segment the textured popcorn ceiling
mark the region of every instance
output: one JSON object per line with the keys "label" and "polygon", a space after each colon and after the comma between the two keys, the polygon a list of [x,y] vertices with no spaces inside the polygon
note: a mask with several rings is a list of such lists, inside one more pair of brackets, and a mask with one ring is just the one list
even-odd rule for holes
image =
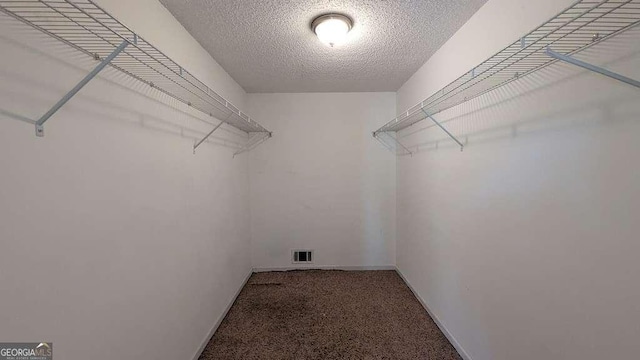
{"label": "textured popcorn ceiling", "polygon": [[[181,23],[247,92],[343,92],[366,91],[395,91],[487,1],[484,0],[236,0],[160,0]],[[309,27],[313,18],[327,12],[345,13],[355,21],[348,42],[334,49],[321,43]]]}

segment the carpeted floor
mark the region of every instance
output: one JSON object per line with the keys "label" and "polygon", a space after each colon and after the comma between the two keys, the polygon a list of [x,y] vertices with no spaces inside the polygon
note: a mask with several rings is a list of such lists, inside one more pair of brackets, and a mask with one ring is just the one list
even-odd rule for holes
{"label": "carpeted floor", "polygon": [[201,356],[200,360],[240,359],[245,360],[259,359],[298,360],[321,359],[428,359],[432,360],[461,358],[395,271],[331,271],[309,270],[301,271],[258,273],[252,276]]}

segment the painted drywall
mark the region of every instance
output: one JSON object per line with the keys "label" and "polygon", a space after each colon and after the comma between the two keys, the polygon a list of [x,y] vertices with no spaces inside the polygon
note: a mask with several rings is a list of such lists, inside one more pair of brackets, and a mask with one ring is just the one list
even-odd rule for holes
{"label": "painted drywall", "polygon": [[[439,130],[423,122],[400,133],[400,138],[409,146],[421,145],[414,157],[401,157],[397,165],[397,267],[456,342],[464,358],[476,360],[636,358],[640,352],[640,289],[637,285],[640,274],[639,253],[640,174],[633,159],[640,151],[636,138],[640,132],[638,90],[627,85],[565,65],[555,65],[437,116],[453,134],[468,142],[463,153]],[[490,0],[398,93],[398,111],[414,105],[473,66],[565,8],[571,1],[535,1]],[[635,78],[640,78],[640,31],[634,30],[584,52],[579,57]]]}
{"label": "painted drywall", "polygon": [[[354,268],[373,268],[394,266],[395,255],[395,157],[373,139],[370,130],[382,124],[395,113],[395,93],[315,93],[311,94],[248,94],[249,110],[274,132],[274,138],[250,152],[250,168],[253,266],[257,268],[325,267]],[[313,249],[315,258],[312,265],[292,265],[291,249]]]}
{"label": "painted drywall", "polygon": [[[231,143],[243,139],[227,127],[192,154],[194,139],[212,129],[209,118],[110,68],[93,81],[45,124],[45,138],[36,138],[33,125],[16,120],[16,115],[38,118],[94,66],[95,62],[59,43],[39,35],[23,25],[0,14],[0,198],[0,340],[5,341],[51,341],[54,345],[54,358],[70,360],[144,359],[192,359],[251,271],[250,255],[248,157],[232,155]],[[108,8],[151,41],[160,35],[158,46],[168,54],[190,60],[186,67],[195,74],[210,74],[203,80],[222,94],[242,103],[244,95],[238,85],[213,83],[221,73],[211,58],[190,39],[184,30],[156,1],[108,1]]]}

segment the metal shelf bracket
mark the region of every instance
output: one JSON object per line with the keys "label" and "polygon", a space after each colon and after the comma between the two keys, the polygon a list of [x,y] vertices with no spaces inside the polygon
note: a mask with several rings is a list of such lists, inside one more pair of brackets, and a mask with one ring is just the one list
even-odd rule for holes
{"label": "metal shelf bracket", "polygon": [[443,126],[434,118],[428,113],[423,108],[422,110],[425,115],[430,119],[441,129],[452,139],[460,146],[460,150],[463,151],[464,149],[464,144],[461,142],[454,136]]}
{"label": "metal shelf bracket", "polygon": [[640,88],[640,82],[573,58],[574,55],[624,32],[640,25],[640,0],[575,0],[572,4],[550,19],[472,68],[419,103],[413,106],[376,130],[376,134],[401,131],[428,118],[444,131],[463,149],[469,143],[459,141],[432,117],[439,113],[491,92],[520,78],[562,61],[576,65]]}
{"label": "metal shelf bracket", "polygon": [[582,61],[570,56],[561,54],[554,51],[547,47],[546,50],[546,54],[551,57],[564,62],[569,63],[600,74],[634,86],[640,89],[640,81],[635,80],[616,73],[595,65]]}
{"label": "metal shelf bracket", "polygon": [[[246,144],[233,154],[233,157],[240,154],[250,150],[257,146],[266,140],[272,137],[272,132],[262,132],[264,133],[259,133],[255,135],[255,136],[249,139]],[[262,138],[258,134],[263,134]]]}
{"label": "metal shelf bracket", "polygon": [[62,107],[88,83],[102,70],[119,54],[126,48],[129,42],[125,40],[108,56],[103,60],[72,89],[61,99],[35,123],[36,136],[40,137],[44,137],[44,123]]}
{"label": "metal shelf bracket", "polygon": [[[411,156],[413,155],[413,152],[411,151],[398,140],[396,134],[396,137],[392,136],[386,132],[389,137],[393,139],[396,144],[397,144],[401,147]],[[377,140],[384,144],[384,142],[379,139],[378,136],[379,133],[378,132],[374,132],[373,135]]]}
{"label": "metal shelf bracket", "polygon": [[193,154],[197,153],[196,152],[196,149],[212,135],[221,125],[225,123],[225,121],[221,121],[220,123],[215,126],[213,130],[212,130],[203,138],[195,143],[193,149]]}

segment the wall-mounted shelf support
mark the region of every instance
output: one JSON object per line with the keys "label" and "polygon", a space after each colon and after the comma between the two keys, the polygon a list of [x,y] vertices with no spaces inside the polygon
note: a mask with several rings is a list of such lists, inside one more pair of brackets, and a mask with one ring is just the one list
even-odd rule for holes
{"label": "wall-mounted shelf support", "polygon": [[197,148],[211,136],[221,125],[225,123],[225,121],[221,121],[220,123],[215,126],[213,130],[212,130],[203,138],[195,143],[193,149],[193,154],[195,154]]}
{"label": "wall-mounted shelf support", "polygon": [[640,88],[640,81],[635,80],[613,72],[598,66],[579,60],[573,57],[555,52],[548,47],[546,49],[546,54],[551,57],[583,68],[603,75],[631,85]]}
{"label": "wall-mounted shelf support", "polygon": [[[100,62],[100,64],[43,116],[38,121],[17,117],[19,119],[36,125],[36,135],[44,136],[43,124],[107,65],[147,85],[158,92],[212,117],[221,120],[229,126],[237,129],[245,134],[268,133],[267,129],[243,112],[157,48],[116,19],[91,0],[0,0],[0,15],[11,17],[43,33]],[[194,150],[216,131],[216,128],[201,141],[195,143]]]}
{"label": "wall-mounted shelf support", "polygon": [[[491,92],[503,86],[527,76],[548,66],[562,61],[576,65],[640,88],[640,82],[573,58],[574,55],[626,31],[640,25],[640,0],[576,0],[574,3],[549,20],[510,44],[481,63],[474,66],[451,82],[377,129],[373,134],[399,132],[428,118],[443,130],[463,149],[463,144],[454,137],[432,117],[444,111]],[[417,147],[409,145],[412,149]]]}
{"label": "wall-mounted shelf support", "polygon": [[35,125],[36,131],[36,136],[40,137],[44,137],[44,123],[63,106],[87,84],[117,56],[126,48],[129,42],[125,40],[108,56],[103,60],[71,90],[37,121]]}
{"label": "wall-mounted shelf support", "polygon": [[[383,132],[385,133],[398,145],[405,150],[408,154],[412,156],[414,154],[410,150],[397,139],[397,133],[395,137],[391,135],[387,132]],[[381,132],[374,132],[373,134],[374,138],[375,138],[382,143],[385,144],[385,142],[380,139],[379,140],[378,134]]]}
{"label": "wall-mounted shelf support", "polygon": [[[266,140],[272,137],[272,133],[270,132],[263,132],[255,135],[247,141],[247,143],[241,148],[233,154],[233,157],[240,154],[250,150],[257,146]],[[262,136],[259,135],[262,134]]]}
{"label": "wall-mounted shelf support", "polygon": [[460,146],[460,150],[463,151],[465,146],[442,125],[434,118],[428,113],[423,108],[422,110],[425,115],[429,118],[441,129],[452,139]]}
{"label": "wall-mounted shelf support", "polygon": [[380,139],[376,134],[374,131],[373,136],[379,143],[380,143],[388,150],[392,152],[393,152],[393,148],[385,142]]}

